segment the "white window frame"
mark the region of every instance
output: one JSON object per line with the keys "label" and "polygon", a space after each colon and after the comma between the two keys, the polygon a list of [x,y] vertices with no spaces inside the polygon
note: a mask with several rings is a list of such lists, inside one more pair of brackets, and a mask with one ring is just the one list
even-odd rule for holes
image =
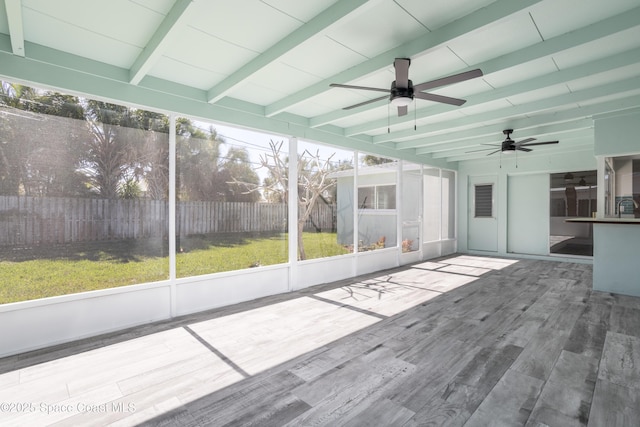
{"label": "white window frame", "polygon": [[[396,195],[388,200],[393,202],[395,207],[391,208],[383,208],[379,207],[380,201],[379,192],[379,188],[384,187],[393,187],[397,195],[397,184],[393,184],[388,184],[366,185],[358,186],[358,193],[357,197],[358,203],[358,210],[365,211],[384,211],[395,212],[397,209],[397,200],[396,202],[397,196]],[[370,204],[374,207],[362,207],[360,204],[360,189],[364,189],[366,188],[373,188],[373,194],[374,200],[372,204]]]}

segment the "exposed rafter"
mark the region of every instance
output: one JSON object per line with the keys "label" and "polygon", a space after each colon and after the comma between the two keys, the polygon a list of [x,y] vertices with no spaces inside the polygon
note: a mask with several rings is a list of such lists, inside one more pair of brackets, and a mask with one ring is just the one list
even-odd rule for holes
{"label": "exposed rafter", "polygon": [[523,11],[542,0],[525,0],[517,2],[506,0],[498,0],[492,4],[445,26],[435,31],[418,38],[402,46],[391,49],[373,58],[329,78],[308,87],[276,102],[266,107],[265,111],[267,116],[273,116],[300,102],[326,91],[331,83],[347,83],[360,77],[388,67],[390,58],[399,57],[411,57],[444,45],[469,32],[477,30],[511,15]]}
{"label": "exposed rafter", "polygon": [[[473,68],[481,68],[486,75],[508,69],[518,64],[525,63],[557,54],[571,48],[591,42],[599,38],[612,35],[636,26],[640,19],[640,7],[632,11],[622,14],[570,33],[564,34],[509,54],[479,64],[475,64]],[[508,96],[512,94],[541,88],[553,84],[561,83],[636,62],[640,61],[640,50],[636,49],[619,55],[615,55],[606,60],[597,61],[530,80],[529,82],[519,82],[507,88],[502,88],[486,95],[478,95],[467,98],[466,107]],[[375,108],[377,106],[369,106],[357,110],[332,112],[321,117],[310,118],[311,126],[327,123]],[[385,118],[345,129],[345,134],[349,136],[386,128],[389,124]],[[452,110],[447,106],[441,104],[417,110],[417,118],[427,117]],[[410,122],[414,120],[412,115],[394,117],[391,124]]]}
{"label": "exposed rafter", "polygon": [[[244,7],[259,7],[263,16],[250,15],[230,4],[200,0],[170,0],[166,7],[134,1],[85,6],[67,11],[50,2],[3,0],[7,19],[0,41],[0,75],[3,79],[163,111],[174,111],[196,119],[261,130],[267,133],[294,136],[378,155],[436,164],[474,159],[485,162],[484,153],[468,154],[477,144],[496,142],[495,134],[506,128],[516,128],[518,138],[564,140],[566,136],[590,131],[595,116],[640,106],[640,5],[624,0],[594,5],[589,13],[570,15],[571,5],[551,0],[496,0],[477,10],[475,2],[449,2],[434,10],[425,3],[382,0],[336,0],[316,3],[312,11],[298,2],[247,0]],[[414,78],[444,76],[480,67],[484,75],[475,81],[433,91],[467,100],[459,107],[417,100],[408,115],[398,117],[380,103],[345,111],[343,106],[373,97],[363,92],[330,90],[329,83],[358,84],[382,89],[390,82],[393,58],[413,58]],[[187,28],[203,28],[212,16],[218,18],[214,37],[202,37]],[[203,64],[202,52],[209,52],[205,63],[217,60],[236,65],[222,74]],[[284,38],[281,27],[260,26],[260,19],[292,25]],[[103,17],[122,17],[122,25],[112,26]],[[328,59],[332,61],[330,78],[323,71]],[[248,57],[246,45],[255,47]],[[280,62],[291,65],[282,71]],[[289,53],[296,63],[288,63]],[[335,42],[323,40],[330,35]]]}
{"label": "exposed rafter", "polygon": [[[234,123],[239,126],[258,129],[270,133],[294,136],[324,142],[338,146],[350,147],[355,150],[370,152],[377,155],[415,161],[415,157],[411,152],[399,153],[392,148],[380,145],[372,146],[370,138],[349,138],[321,129],[310,129],[306,125],[274,119],[255,114],[204,102],[204,96],[200,100],[168,92],[160,93],[156,90],[140,86],[132,86],[123,78],[113,78],[122,74],[122,70],[106,66],[87,59],[75,57],[84,70],[100,70],[102,73],[94,72],[90,73],[67,67],[72,56],[66,53],[67,66],[56,64],[51,61],[43,61],[35,59],[30,56],[26,58],[18,58],[10,52],[0,49],[0,76],[19,76],[22,81],[37,81],[42,86],[54,88],[63,87],[70,88],[81,93],[89,93],[98,98],[135,105],[140,105],[160,111],[178,111],[191,117],[206,120],[214,117],[221,122]],[[40,46],[27,44],[29,51],[33,48],[39,58],[54,58],[60,52]],[[434,166],[446,167],[446,161],[434,160]],[[0,36],[0,47],[5,44]]]}
{"label": "exposed rafter", "polygon": [[[495,130],[507,127],[515,129],[539,128],[544,126],[547,129],[553,129],[553,125],[543,126],[550,123],[556,123],[563,132],[572,128],[583,129],[592,119],[584,119],[584,117],[590,117],[607,112],[625,110],[640,104],[640,96],[636,95],[617,100],[598,103],[584,107],[571,109],[558,113],[551,113],[516,119],[508,119],[508,124],[503,121],[497,122],[495,126],[486,126],[480,129],[476,128],[450,132],[444,137],[449,140],[442,145],[446,147],[451,146],[457,147],[455,140],[469,139],[479,137],[473,141],[479,143],[492,141],[485,140],[490,129],[495,135]],[[447,157],[436,154],[441,152],[440,148],[433,150],[433,145],[440,146],[442,135],[434,135],[420,140],[425,142],[418,148],[405,147],[406,150],[413,150],[417,156],[433,153],[435,157]],[[395,148],[402,149],[401,145],[408,142],[398,142]]]}
{"label": "exposed rafter", "polygon": [[566,120],[561,122],[550,124],[549,120],[546,116],[544,120],[540,120],[536,117],[522,119],[515,121],[509,121],[508,125],[503,122],[499,122],[479,128],[459,130],[440,135],[428,137],[424,139],[424,145],[414,150],[418,154],[433,153],[433,158],[444,157],[448,157],[442,153],[450,152],[453,150],[463,149],[485,143],[494,143],[496,140],[496,132],[507,127],[511,128],[518,129],[518,138],[536,137],[540,135],[565,132],[575,129],[583,129],[593,127],[593,120],[589,118],[583,118],[581,114],[580,118]]}
{"label": "exposed rafter", "polygon": [[358,0],[340,0],[305,24],[301,26],[286,37],[255,58],[222,81],[208,91],[208,102],[216,102],[226,95],[235,87],[251,76],[270,64],[292,49],[309,39],[325,32],[332,26],[352,17],[356,13],[362,13],[374,5],[376,1]]}
{"label": "exposed rafter", "polygon": [[21,0],[5,0],[5,6],[7,17],[13,54],[15,55],[24,57],[25,55],[24,37]]}
{"label": "exposed rafter", "polygon": [[[569,105],[591,100],[595,98],[606,97],[616,94],[629,94],[634,92],[640,92],[640,76],[592,88],[556,96],[524,104],[472,115],[462,118],[440,122],[429,125],[429,130],[433,132],[449,130],[480,122],[489,122],[508,117],[530,114],[565,105]],[[415,132],[413,128],[393,133],[396,141],[406,138],[415,138]],[[404,142],[403,148],[412,148],[419,147],[422,142],[418,140]],[[374,143],[388,141],[388,135],[373,136]]]}
{"label": "exposed rafter", "polygon": [[144,77],[154,65],[163,53],[168,43],[169,36],[180,27],[180,23],[184,22],[187,11],[193,0],[177,0],[167,15],[151,38],[142,52],[137,58],[131,67],[129,80],[131,84],[137,85]]}
{"label": "exposed rafter", "polygon": [[[552,147],[554,148],[547,147],[543,148],[539,147],[535,147],[536,151],[532,153],[520,154],[525,155],[529,158],[537,156],[544,156],[551,152],[555,156],[561,153],[574,153],[575,151],[584,149],[593,150],[593,130],[589,129],[583,129],[571,132],[562,136],[562,143]],[[455,162],[473,159],[477,159],[479,152],[474,153],[454,153],[446,159],[451,162]],[[480,156],[489,159],[493,157],[494,162],[496,157],[486,155],[491,151],[485,153],[480,152]],[[500,137],[496,140],[500,143]],[[505,157],[501,158],[504,162]]]}
{"label": "exposed rafter", "polygon": [[[522,93],[531,92],[555,85],[567,83],[585,77],[599,73],[614,70],[640,61],[640,48],[620,53],[609,57],[556,72],[509,85],[495,90],[468,97],[467,107],[473,106],[500,100]],[[428,117],[443,112],[440,106],[419,110],[417,117]],[[395,133],[387,133],[380,136],[375,142],[379,143],[397,140],[399,135]],[[409,136],[414,137],[432,130],[430,128],[419,127]],[[365,133],[363,132],[353,133],[353,129],[347,129],[344,133],[348,136]],[[377,122],[382,129],[389,125]],[[637,88],[630,87],[627,89],[632,90]]]}
{"label": "exposed rafter", "polygon": [[[541,139],[547,135],[560,138],[571,137],[573,133],[580,132],[580,136],[587,131],[593,133],[593,120],[589,119],[580,119],[578,120],[535,127],[523,128],[518,128],[516,133],[511,137],[516,141],[531,137]],[[504,138],[503,134],[498,131],[504,126],[491,126],[487,128],[492,131],[492,133],[476,138],[432,146],[429,154],[434,158],[449,158],[455,155],[465,154],[470,150],[484,148],[481,144],[496,144],[501,142]]]}

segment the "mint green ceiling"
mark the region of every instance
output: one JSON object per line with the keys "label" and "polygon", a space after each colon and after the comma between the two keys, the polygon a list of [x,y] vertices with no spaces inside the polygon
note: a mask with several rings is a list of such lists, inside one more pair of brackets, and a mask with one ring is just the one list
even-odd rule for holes
{"label": "mint green ceiling", "polygon": [[[515,128],[514,138],[560,139],[559,145],[537,147],[531,156],[593,149],[593,116],[640,106],[640,0],[393,0],[63,0],[4,0],[0,8],[0,77],[155,109],[329,143],[375,153],[439,165],[485,158],[486,152],[467,153],[503,139],[502,129]],[[382,95],[375,92],[330,88],[329,83],[337,83],[388,88],[394,77],[393,61],[397,57],[409,57],[412,61],[408,74],[415,84],[480,67],[485,76],[432,91],[439,94],[467,99],[461,108],[417,99],[410,107],[408,116],[398,117],[385,100],[347,111],[343,107]]]}

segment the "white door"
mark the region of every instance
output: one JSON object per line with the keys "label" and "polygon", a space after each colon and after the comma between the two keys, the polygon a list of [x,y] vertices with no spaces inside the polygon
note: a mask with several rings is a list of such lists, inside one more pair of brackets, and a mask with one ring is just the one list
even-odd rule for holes
{"label": "white door", "polygon": [[471,250],[497,252],[498,248],[497,205],[497,176],[483,176],[481,177],[469,177],[468,200],[469,209],[468,216],[468,249]]}
{"label": "white door", "polygon": [[533,175],[508,176],[507,216],[507,251],[513,253],[527,254],[548,255],[549,251],[549,215],[550,183],[548,174],[537,174]]}
{"label": "white door", "polygon": [[402,182],[402,240],[401,263],[403,264],[417,261],[421,258],[422,240],[421,242],[422,230],[421,205],[422,201],[422,173],[420,165],[409,163],[403,163]]}

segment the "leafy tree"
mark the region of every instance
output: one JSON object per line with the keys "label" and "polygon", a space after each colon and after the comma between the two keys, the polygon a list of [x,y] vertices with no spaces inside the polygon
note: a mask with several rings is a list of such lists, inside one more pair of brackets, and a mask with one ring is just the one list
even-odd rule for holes
{"label": "leafy tree", "polygon": [[[68,95],[3,82],[0,86],[0,105],[6,113],[0,116],[0,194],[20,194],[44,196],[97,196],[107,198],[142,196],[144,190],[149,198],[165,201],[168,197],[169,169],[168,118],[161,114],[93,100],[87,100]],[[260,182],[258,176],[251,167],[247,151],[241,148],[231,147],[222,157],[221,150],[224,141],[213,128],[203,132],[188,119],[180,118],[177,122],[178,175],[177,180],[180,197],[184,200],[257,201],[261,196],[234,184],[233,177],[252,184]]]}
{"label": "leafy tree", "polygon": [[141,197],[142,191],[139,182],[134,178],[132,177],[127,179],[119,185],[118,192],[119,196],[123,199],[137,199]]}
{"label": "leafy tree", "polygon": [[0,85],[0,105],[16,108],[25,109],[24,107],[21,107],[23,100],[30,99],[35,96],[36,90],[32,87],[2,81]]}
{"label": "leafy tree", "polygon": [[83,110],[76,97],[48,91],[40,91],[24,86],[3,82],[1,88],[0,105],[4,106],[7,110],[0,120],[0,134],[3,140],[0,149],[0,194],[18,194],[22,192],[27,195],[72,196],[87,193],[84,176],[77,171],[82,153],[79,148],[80,142],[86,135]]}
{"label": "leafy tree", "polygon": [[25,157],[26,148],[24,142],[20,140],[24,136],[19,133],[25,120],[18,114],[11,112],[12,109],[16,109],[20,102],[21,87],[18,85],[12,85],[3,81],[0,87],[0,106],[6,114],[0,115],[0,194],[5,195],[18,195],[23,171],[21,159]]}
{"label": "leafy tree", "polygon": [[186,200],[211,201],[224,201],[225,191],[224,186],[225,182],[220,173],[220,147],[224,142],[211,127],[208,134],[195,127],[189,120],[185,119],[178,126],[182,128],[178,140],[178,155],[180,191],[181,199]]}
{"label": "leafy tree", "polygon": [[245,183],[249,185],[255,185],[259,184],[259,178],[251,166],[248,152],[244,148],[230,147],[224,156],[222,151],[225,141],[212,126],[206,133],[196,127],[187,119],[182,119],[178,125],[178,143],[179,185],[181,200],[254,202],[259,200],[260,195],[247,190]]}
{"label": "leafy tree", "polygon": [[169,178],[169,118],[163,114],[150,112],[142,110],[137,110],[136,115],[141,127],[144,131],[143,140],[137,158],[135,173],[136,182],[145,181],[147,192],[147,196],[154,200],[168,200]]}
{"label": "leafy tree", "polygon": [[373,155],[368,154],[362,157],[362,159],[364,164],[368,166],[372,166],[393,162],[393,159],[386,158],[382,157],[378,157]]}
{"label": "leafy tree", "polygon": [[27,104],[28,110],[39,113],[42,120],[37,121],[35,125],[30,125],[25,129],[33,145],[24,165],[26,172],[23,183],[25,194],[39,196],[87,196],[89,192],[85,177],[79,170],[84,154],[81,142],[89,137],[84,120],[84,111],[77,97],[51,92],[45,92],[36,96]]}
{"label": "leafy tree", "polygon": [[222,166],[222,171],[227,189],[226,200],[238,202],[257,202],[260,198],[260,193],[251,191],[249,190],[258,185],[260,180],[256,172],[252,169],[249,154],[246,149],[237,147],[232,147],[227,152],[225,161]]}
{"label": "leafy tree", "polygon": [[83,168],[89,180],[94,191],[101,197],[109,199],[118,198],[118,188],[135,167],[137,154],[143,144],[144,134],[133,111],[126,107],[92,100],[86,102],[86,118],[91,137],[85,144],[86,149]]}

